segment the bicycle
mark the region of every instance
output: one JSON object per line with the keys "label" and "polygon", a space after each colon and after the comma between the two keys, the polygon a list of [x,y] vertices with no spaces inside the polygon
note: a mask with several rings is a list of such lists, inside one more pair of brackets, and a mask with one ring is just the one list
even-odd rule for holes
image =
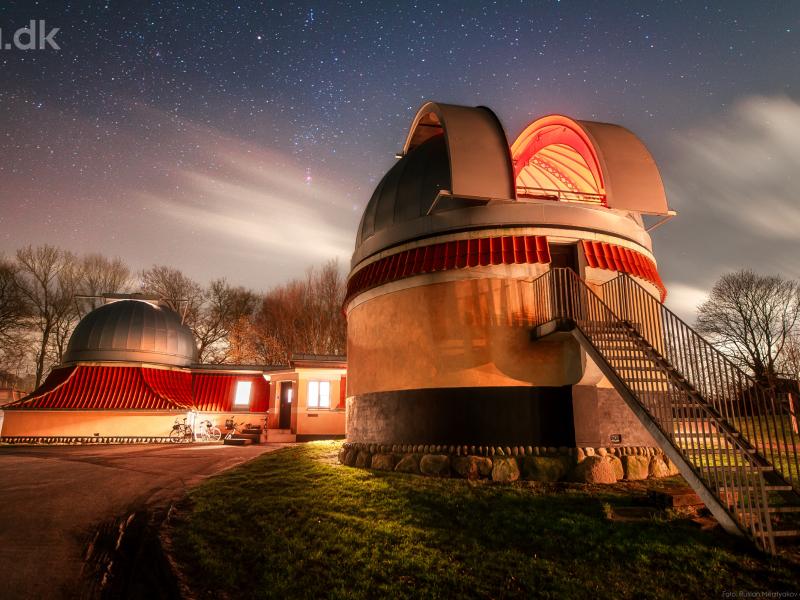
{"label": "bicycle", "polygon": [[225,425],[227,432],[224,439],[229,440],[233,438],[239,431],[243,423],[236,423],[233,418],[231,418],[226,420]]}
{"label": "bicycle", "polygon": [[183,417],[183,423],[179,423],[177,418],[176,418],[169,436],[170,442],[175,443],[187,443],[193,441],[193,431],[191,426],[186,423],[187,418]]}
{"label": "bicycle", "polygon": [[219,428],[214,425],[210,420],[204,420],[200,422],[200,428],[196,435],[196,440],[207,442],[215,442],[220,440],[221,436],[221,432]]}

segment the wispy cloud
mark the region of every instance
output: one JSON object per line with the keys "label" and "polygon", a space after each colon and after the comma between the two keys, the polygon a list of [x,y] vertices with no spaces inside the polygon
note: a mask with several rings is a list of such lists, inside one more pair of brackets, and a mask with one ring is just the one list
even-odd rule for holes
{"label": "wispy cloud", "polygon": [[[213,175],[202,170],[184,170],[177,174],[179,192],[161,195],[143,194],[142,199],[152,205],[155,210],[170,219],[175,225],[203,230],[217,242],[234,246],[245,245],[253,251],[273,253],[276,258],[287,257],[320,261],[336,257],[346,260],[352,250],[352,232],[337,224],[330,213],[337,210],[337,205],[324,197],[334,192],[325,192],[303,183],[304,174],[287,167],[278,168],[265,157],[253,156],[246,163],[243,157],[225,156],[223,151],[221,158],[229,162],[229,169]],[[242,170],[248,170],[251,177],[243,177]]]}
{"label": "wispy cloud", "polygon": [[671,204],[680,214],[671,224],[658,230],[654,236],[660,267],[672,296],[679,295],[678,305],[696,296],[695,291],[709,289],[722,273],[743,268],[800,278],[800,104],[790,97],[757,97],[744,98],[728,113],[706,121],[700,126],[675,133],[666,158],[660,164]]}
{"label": "wispy cloud", "polygon": [[224,270],[258,270],[274,281],[299,273],[307,266],[336,258],[346,266],[352,251],[357,215],[353,215],[352,204],[336,186],[300,167],[296,158],[192,123],[181,123],[176,134],[190,151],[181,161],[181,167],[170,172],[169,185],[163,182],[135,191],[135,201],[159,216],[160,227],[167,227],[177,239],[191,236],[209,241],[206,245],[190,244],[194,254],[205,255],[207,261],[223,262],[220,258],[234,259],[233,264]]}
{"label": "wispy cloud", "polygon": [[786,97],[771,98],[753,97],[739,103],[730,115],[699,129],[682,134],[677,143],[681,150],[678,165],[679,173],[684,176],[670,181],[673,193],[693,196],[702,195],[702,205],[727,216],[761,235],[798,239],[800,230],[800,125],[800,104]]}
{"label": "wispy cloud", "polygon": [[694,321],[699,306],[708,299],[708,290],[677,283],[670,286],[666,305],[681,318],[690,323]]}

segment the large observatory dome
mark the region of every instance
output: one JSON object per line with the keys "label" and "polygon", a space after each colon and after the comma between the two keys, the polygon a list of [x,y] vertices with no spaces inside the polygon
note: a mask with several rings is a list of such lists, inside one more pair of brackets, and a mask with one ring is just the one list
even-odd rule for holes
{"label": "large observatory dome", "polygon": [[439,193],[443,190],[447,191],[451,188],[447,148],[444,135],[439,134],[427,140],[408,154],[404,155],[386,174],[376,188],[364,212],[356,239],[356,247],[366,239],[395,225],[425,216]]}
{"label": "large observatory dome", "polygon": [[92,311],[82,319],[71,336],[64,358],[64,363],[91,361],[111,361],[144,362],[175,366],[188,366],[196,360],[196,349],[194,337],[190,329],[182,323],[179,315],[169,308],[144,301],[127,299],[111,302]]}
{"label": "large observatory dome", "polygon": [[398,159],[379,183],[365,209],[356,237],[345,303],[348,330],[347,437],[351,442],[390,444],[487,444],[571,446],[581,441],[595,444],[623,434],[632,445],[650,443],[624,412],[618,419],[601,416],[624,405],[619,398],[607,409],[605,392],[610,386],[571,336],[533,343],[526,323],[549,307],[548,292],[540,293],[533,283],[553,269],[572,271],[581,281],[602,293],[605,284],[624,272],[652,296],[663,299],[666,291],[660,278],[644,215],[662,223],[671,216],[656,163],[640,139],[621,125],[576,120],[563,115],[547,115],[529,123],[510,146],[501,123],[490,108],[425,103],[414,117]]}

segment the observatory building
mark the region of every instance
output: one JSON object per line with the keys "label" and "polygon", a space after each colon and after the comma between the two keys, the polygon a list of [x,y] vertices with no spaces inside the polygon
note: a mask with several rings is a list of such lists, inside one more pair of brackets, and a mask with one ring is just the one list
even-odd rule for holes
{"label": "observatory building", "polygon": [[568,335],[553,335],[534,342],[527,324],[539,309],[533,281],[553,268],[569,268],[600,294],[602,284],[625,272],[659,300],[665,296],[643,215],[670,216],[659,172],[650,153],[635,135],[618,125],[574,120],[560,115],[545,116],[528,125],[510,146],[498,118],[487,108],[427,103],[416,113],[398,160],[379,183],[365,209],[356,237],[346,302],[349,370],[347,412],[347,442],[373,444],[477,445],[567,447],[652,446],[657,445],[588,354]]}
{"label": "observatory building", "polygon": [[288,441],[340,437],[344,434],[344,390],[346,383],[346,366],[343,357],[295,356],[289,366],[221,365],[198,364],[194,333],[164,301],[139,297],[105,297],[105,303],[83,317],[72,334],[61,365],[52,370],[42,385],[27,397],[3,406],[2,441],[89,442],[155,442],[168,440],[174,423],[185,420],[197,430],[202,421],[209,420],[225,433],[225,422],[231,420],[238,425],[250,424],[263,429],[268,441]]}

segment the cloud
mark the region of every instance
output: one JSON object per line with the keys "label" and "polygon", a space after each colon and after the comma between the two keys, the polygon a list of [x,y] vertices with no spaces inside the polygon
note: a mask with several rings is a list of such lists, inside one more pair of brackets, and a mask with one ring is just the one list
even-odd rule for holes
{"label": "cloud", "polygon": [[793,278],[800,277],[800,104],[792,98],[755,96],[743,99],[728,113],[709,119],[694,128],[676,132],[660,164],[671,206],[678,211],[678,218],[653,234],[661,272],[672,295],[692,296],[688,290],[708,290],[722,273],[746,267],[765,273],[774,273]]}
{"label": "cloud", "polygon": [[669,287],[669,294],[666,303],[667,307],[684,320],[691,324],[696,317],[697,309],[700,305],[706,301],[708,297],[708,292],[703,289],[682,284],[676,283]]}
{"label": "cloud", "polygon": [[[217,265],[216,270],[254,286],[260,279],[267,285],[302,274],[306,267],[335,258],[344,266],[348,264],[352,250],[357,215],[353,214],[352,201],[333,184],[320,175],[309,179],[309,170],[301,168],[299,158],[193,123],[182,122],[168,127],[171,144],[181,146],[181,168],[171,168],[167,176],[150,182],[133,193],[134,203],[157,215],[154,226],[169,233],[176,251],[176,262],[193,265],[196,270],[208,270],[208,265]],[[192,256],[180,255],[189,248]]]}
{"label": "cloud", "polygon": [[[683,161],[679,165],[683,174],[687,174],[693,191],[702,193],[704,203],[717,212],[724,212],[759,235],[797,239],[800,228],[800,203],[798,199],[800,164],[800,105],[786,97],[772,98],[754,97],[741,102],[729,117],[711,123],[697,131],[690,131],[679,143],[682,149]],[[679,193],[687,179],[671,182]]]}
{"label": "cloud", "polygon": [[335,193],[314,188],[304,182],[305,174],[289,167],[279,166],[265,156],[245,157],[217,149],[218,156],[228,168],[213,174],[199,168],[181,171],[177,174],[179,193],[158,196],[142,194],[142,200],[151,204],[156,211],[172,220],[175,224],[205,231],[207,236],[219,243],[246,247],[254,251],[268,253],[277,258],[288,258],[302,262],[310,260],[319,262],[334,258],[346,259],[352,250],[352,232],[336,223],[335,215],[328,214],[337,211],[337,204],[323,201],[324,196]]}

